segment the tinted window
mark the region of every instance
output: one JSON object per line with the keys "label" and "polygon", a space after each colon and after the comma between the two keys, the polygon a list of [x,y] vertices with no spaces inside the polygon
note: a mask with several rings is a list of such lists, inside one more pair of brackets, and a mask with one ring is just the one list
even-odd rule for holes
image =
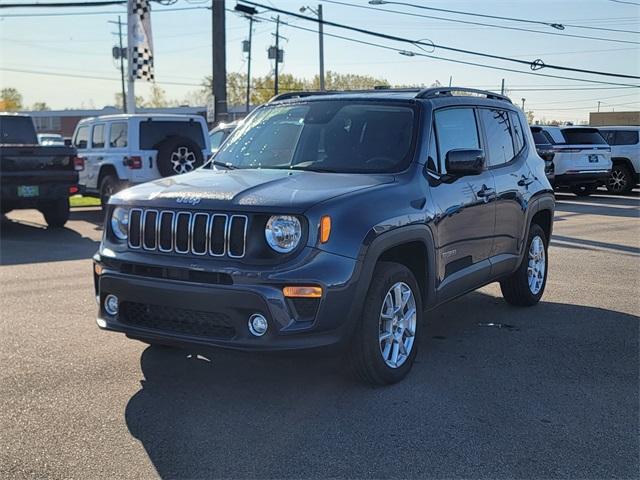
{"label": "tinted window", "polygon": [[216,156],[217,161],[231,164],[239,168],[275,168],[358,173],[363,172],[391,172],[405,169],[412,157],[413,148],[414,110],[408,106],[375,102],[318,101],[304,104],[270,106],[259,109],[237,128],[223,144]]}
{"label": "tinted window", "polygon": [[513,142],[516,155],[523,149],[525,145],[525,141],[523,129],[518,114],[514,112],[509,112],[509,116],[511,121]]}
{"label": "tinted window", "polygon": [[480,145],[475,115],[473,109],[467,108],[451,108],[453,109],[437,110],[435,114],[437,140],[439,151],[440,164],[441,172],[445,173],[444,162],[447,154],[450,150],[459,149],[479,149]]}
{"label": "tinted window", "polygon": [[609,145],[614,145],[615,143],[615,139],[616,131],[610,130],[603,130],[605,131],[600,131],[601,134],[605,140]]}
{"label": "tinted window", "polygon": [[511,134],[511,124],[508,111],[496,109],[483,109],[479,110],[486,134],[487,145],[485,150],[488,152],[488,165],[492,166],[504,164],[511,161],[515,154],[513,140]]}
{"label": "tinted window", "polygon": [[93,127],[92,134],[92,148],[104,148],[104,124],[98,124]]}
{"label": "tinted window", "polygon": [[123,148],[127,147],[127,138],[128,130],[127,123],[112,123],[110,130],[110,137],[109,146],[112,148]]}
{"label": "tinted window", "polygon": [[81,149],[86,149],[88,144],[88,136],[89,126],[82,126],[77,130],[74,142],[74,147]]}
{"label": "tinted window", "polygon": [[31,118],[23,116],[0,116],[0,144],[33,145],[38,144],[37,138],[33,122]]}
{"label": "tinted window", "polygon": [[600,133],[597,129],[577,128],[567,128],[561,130],[561,132],[566,144],[584,145],[603,144],[607,143]]}
{"label": "tinted window", "polygon": [[539,129],[531,129],[535,144],[538,145],[543,145],[548,144],[550,143],[548,139],[545,135],[543,131]]}
{"label": "tinted window", "polygon": [[159,143],[170,137],[180,137],[189,139],[198,145],[200,149],[205,149],[205,140],[203,134],[203,130],[200,123],[195,121],[161,121],[157,120],[153,121],[149,120],[140,123],[140,148],[146,150],[156,149]]}
{"label": "tinted window", "polygon": [[622,130],[620,131],[616,131],[615,140],[614,145],[636,145],[639,141],[639,132],[630,130]]}
{"label": "tinted window", "polygon": [[212,150],[213,149],[218,149],[225,137],[225,132],[222,130],[218,130],[220,131],[215,132],[210,135],[210,140]]}

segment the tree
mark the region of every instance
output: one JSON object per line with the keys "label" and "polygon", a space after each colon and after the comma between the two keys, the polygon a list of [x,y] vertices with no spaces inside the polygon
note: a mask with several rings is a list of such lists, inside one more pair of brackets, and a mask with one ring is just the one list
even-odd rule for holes
{"label": "tree", "polygon": [[166,91],[155,83],[151,87],[150,99],[144,102],[143,106],[150,108],[165,108],[171,106],[175,106],[177,102],[173,101],[169,101],[166,96]]}
{"label": "tree", "polygon": [[[114,102],[117,107],[117,108],[121,108],[123,104],[122,95],[122,93],[118,92],[117,91],[114,95]],[[144,99],[142,96],[136,95],[135,98],[136,106],[143,106],[144,104]]]}
{"label": "tree", "polygon": [[534,112],[532,111],[527,111],[526,114],[528,124],[531,125],[534,123]]}
{"label": "tree", "polygon": [[48,111],[52,109],[45,103],[47,102],[37,102],[33,104],[32,109],[32,110],[37,111]]}
{"label": "tree", "polygon": [[23,103],[22,105],[23,98],[17,89],[9,87],[7,88],[3,88],[0,92],[0,110],[5,111],[15,111],[23,109]]}

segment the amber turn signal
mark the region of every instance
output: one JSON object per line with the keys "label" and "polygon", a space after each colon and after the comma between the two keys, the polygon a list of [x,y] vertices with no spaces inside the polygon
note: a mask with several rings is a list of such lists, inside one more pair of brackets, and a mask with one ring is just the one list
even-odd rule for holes
{"label": "amber turn signal", "polygon": [[103,270],[102,266],[96,263],[94,263],[94,271],[97,276],[99,276],[101,275]]}
{"label": "amber turn signal", "polygon": [[292,298],[320,298],[322,295],[322,288],[315,286],[287,286],[283,288],[283,293],[285,297]]}
{"label": "amber turn signal", "polygon": [[327,243],[330,237],[331,229],[331,216],[322,216],[320,224],[320,243]]}

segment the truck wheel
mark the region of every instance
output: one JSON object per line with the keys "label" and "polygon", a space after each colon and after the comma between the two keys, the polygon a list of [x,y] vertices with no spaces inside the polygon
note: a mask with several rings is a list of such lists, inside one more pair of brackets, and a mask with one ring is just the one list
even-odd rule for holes
{"label": "truck wheel", "polygon": [[594,183],[595,184],[582,184],[571,186],[571,190],[576,196],[583,197],[589,196],[597,191],[598,185]]}
{"label": "truck wheel", "polygon": [[100,198],[101,204],[103,209],[105,209],[108,203],[111,196],[118,192],[121,188],[120,182],[117,177],[111,174],[108,174],[102,178],[100,185]]}
{"label": "truck wheel", "polygon": [[620,164],[615,164],[612,169],[611,173],[606,185],[607,190],[612,193],[618,194],[627,193],[632,190],[633,186],[632,176],[627,166]]}
{"label": "truck wheel", "polygon": [[47,224],[50,228],[61,228],[65,225],[69,218],[70,212],[69,202],[68,198],[62,198],[43,205],[40,210],[44,217]]}
{"label": "truck wheel", "polygon": [[507,303],[518,306],[532,306],[539,302],[544,292],[546,284],[548,266],[547,259],[547,240],[544,230],[537,224],[532,224],[530,228],[525,255],[517,271],[509,277],[499,283],[503,296]]}
{"label": "truck wheel", "polygon": [[389,262],[380,262],[375,269],[369,290],[365,299],[363,312],[353,338],[349,354],[349,362],[355,374],[362,380],[372,385],[384,385],[396,383],[404,378],[412,367],[417,352],[422,324],[422,307],[420,291],[417,283],[411,271],[403,265]]}
{"label": "truck wheel", "polygon": [[160,142],[156,147],[158,151],[157,158],[157,164],[160,174],[164,177],[187,173],[203,165],[203,157],[201,149],[196,143],[189,139],[184,137],[170,137]]}

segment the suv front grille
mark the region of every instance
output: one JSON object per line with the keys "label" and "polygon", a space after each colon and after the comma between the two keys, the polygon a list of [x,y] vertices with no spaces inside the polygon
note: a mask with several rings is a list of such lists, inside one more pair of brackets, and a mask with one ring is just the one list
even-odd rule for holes
{"label": "suv front grille", "polygon": [[222,313],[205,312],[126,301],[122,303],[119,316],[119,320],[129,325],[156,330],[178,333],[201,337],[227,339],[233,338],[236,332],[228,316]]}
{"label": "suv front grille", "polygon": [[135,208],[130,210],[128,244],[130,248],[167,253],[173,253],[189,255],[240,258],[244,257],[246,250],[246,238],[248,222],[248,217],[244,215],[231,215],[216,213],[143,209]]}

